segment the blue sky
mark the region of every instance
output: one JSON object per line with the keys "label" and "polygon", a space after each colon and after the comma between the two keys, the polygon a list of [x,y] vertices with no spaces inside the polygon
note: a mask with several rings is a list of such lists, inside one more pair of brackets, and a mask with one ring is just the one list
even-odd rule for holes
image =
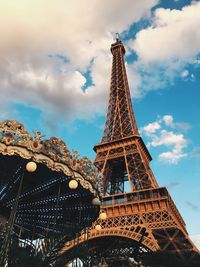
{"label": "blue sky", "polygon": [[142,136],[153,158],[151,165],[156,178],[160,186],[167,186],[187,225],[187,229],[196,244],[200,244],[200,131],[200,36],[199,32],[200,24],[200,1],[171,0],[166,1],[148,0],[140,0],[136,1],[128,0],[93,1],[85,0],[63,1],[16,0],[14,1],[0,0],[0,15],[1,19],[0,30],[1,41],[0,48],[0,119],[15,119],[23,122],[29,131],[33,129],[38,130],[50,137],[54,135],[62,138],[70,149],[74,148],[82,155],[94,158],[93,146],[100,141],[103,129],[108,98],[111,64],[110,46],[115,32],[119,32],[126,49],[126,64],[136,119]]}

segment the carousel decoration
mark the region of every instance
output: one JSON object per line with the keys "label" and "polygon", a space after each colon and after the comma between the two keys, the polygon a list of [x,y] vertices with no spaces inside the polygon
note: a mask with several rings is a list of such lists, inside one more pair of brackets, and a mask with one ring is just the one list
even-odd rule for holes
{"label": "carousel decoration", "polygon": [[33,131],[34,137],[29,134],[21,123],[13,120],[5,120],[0,125],[0,231],[6,233],[1,243],[1,251],[0,258],[4,257],[9,247],[9,241],[13,235],[19,239],[25,239],[32,240],[56,237],[57,236],[65,236],[65,240],[70,240],[79,232],[86,227],[90,226],[94,220],[98,218],[100,207],[100,196],[97,187],[98,172],[87,157],[80,158],[79,154],[75,151],[71,154],[64,142],[57,137],[53,137],[48,140],[41,140],[44,136],[39,132]]}

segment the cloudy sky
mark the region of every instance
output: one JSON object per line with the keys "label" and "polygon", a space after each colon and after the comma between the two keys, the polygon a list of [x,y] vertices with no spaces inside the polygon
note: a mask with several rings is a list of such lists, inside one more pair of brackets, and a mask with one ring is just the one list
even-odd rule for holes
{"label": "cloudy sky", "polygon": [[61,137],[67,144],[70,149],[74,148],[93,159],[94,155],[92,148],[94,144],[100,142],[108,99],[111,64],[110,46],[117,31],[119,32],[126,49],[126,65],[135,113],[141,134],[153,157],[152,168],[159,184],[167,186],[177,206],[186,222],[188,231],[195,242],[200,244],[200,122],[200,5],[200,1],[178,0],[93,0],[10,0],[0,0],[0,119],[16,119],[24,123],[28,130],[34,129],[40,131],[48,136],[53,135]]}

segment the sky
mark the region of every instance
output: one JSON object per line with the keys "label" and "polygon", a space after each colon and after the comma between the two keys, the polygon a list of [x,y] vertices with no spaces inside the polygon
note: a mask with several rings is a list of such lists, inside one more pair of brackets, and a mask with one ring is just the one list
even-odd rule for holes
{"label": "sky", "polygon": [[63,139],[69,148],[78,150],[81,155],[88,156],[92,161],[94,157],[93,146],[100,142],[104,124],[108,100],[111,66],[110,44],[114,42],[115,33],[118,32],[126,50],[125,58],[131,94],[138,127],[142,137],[148,148],[153,158],[151,167],[160,186],[166,186],[183,217],[186,223],[188,232],[196,245],[200,247],[200,102],[200,1],[178,0],[93,0],[0,0],[0,120],[9,119],[14,119],[23,123],[29,132],[33,129],[46,133],[46,137],[57,136]]}

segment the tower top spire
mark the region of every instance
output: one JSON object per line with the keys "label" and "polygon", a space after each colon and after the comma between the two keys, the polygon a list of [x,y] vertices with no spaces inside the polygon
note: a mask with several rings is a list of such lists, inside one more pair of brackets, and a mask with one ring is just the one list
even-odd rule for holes
{"label": "tower top spire", "polygon": [[115,41],[111,46],[111,53],[114,55],[113,53],[116,49],[117,48],[121,47],[122,54],[124,55],[126,51],[125,50],[124,46],[120,38],[120,36],[118,32],[116,32],[115,37]]}

